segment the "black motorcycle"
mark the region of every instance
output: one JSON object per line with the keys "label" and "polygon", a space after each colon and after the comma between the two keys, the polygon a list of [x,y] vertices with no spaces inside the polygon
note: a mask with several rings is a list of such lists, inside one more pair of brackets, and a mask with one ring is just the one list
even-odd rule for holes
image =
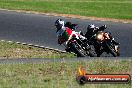
{"label": "black motorcycle", "polygon": [[115,57],[119,56],[120,55],[119,46],[120,45],[115,44],[112,39],[111,34],[110,36],[109,32],[99,31],[97,33],[92,36],[89,40],[89,43],[90,41],[92,45],[93,44],[95,48],[97,56],[100,57],[100,55],[104,52],[108,53],[106,54],[111,54]]}

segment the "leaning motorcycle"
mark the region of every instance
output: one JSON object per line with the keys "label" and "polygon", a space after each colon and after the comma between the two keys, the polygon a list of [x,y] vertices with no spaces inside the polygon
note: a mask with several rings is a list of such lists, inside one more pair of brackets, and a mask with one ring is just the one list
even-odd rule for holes
{"label": "leaning motorcycle", "polygon": [[[107,32],[100,31],[98,32],[94,35],[93,35],[91,39],[94,39],[94,44],[96,41],[96,45],[100,47],[100,50],[97,51],[102,51],[102,53],[99,53],[101,54],[96,56],[100,56],[103,52],[105,52],[108,54],[112,54],[115,58],[116,57],[120,55],[119,49],[119,45],[116,45],[112,42],[111,35]],[[99,52],[95,52],[97,53]]]}
{"label": "leaning motorcycle", "polygon": [[70,50],[70,52],[74,52],[77,56],[78,57],[83,57],[87,56],[94,57],[95,56],[94,51],[93,49],[92,51],[92,49],[86,41],[85,42],[80,39],[78,33],[77,35],[75,31],[72,31],[72,33],[69,37],[67,34],[67,32],[64,32],[62,36],[61,36],[59,40],[61,41],[66,48]]}

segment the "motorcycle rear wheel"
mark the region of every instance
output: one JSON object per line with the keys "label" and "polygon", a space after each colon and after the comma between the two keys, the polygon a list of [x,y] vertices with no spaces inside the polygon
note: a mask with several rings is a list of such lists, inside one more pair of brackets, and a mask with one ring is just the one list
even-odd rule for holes
{"label": "motorcycle rear wheel", "polygon": [[87,51],[89,56],[92,57],[96,57],[97,56],[95,51],[94,46],[89,45],[91,46],[90,47],[88,51]]}

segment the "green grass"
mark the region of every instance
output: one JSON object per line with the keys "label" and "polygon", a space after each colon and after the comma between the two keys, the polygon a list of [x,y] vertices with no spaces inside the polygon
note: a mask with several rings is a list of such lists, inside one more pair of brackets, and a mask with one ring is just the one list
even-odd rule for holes
{"label": "green grass", "polygon": [[67,61],[59,62],[44,62],[40,64],[6,64],[0,65],[0,88],[132,88],[132,84],[87,84],[82,86],[77,83],[76,80],[77,70],[80,65],[84,67],[85,67],[87,73],[92,74],[92,73],[107,74],[107,73],[112,74],[117,74],[126,73],[131,75],[132,77],[132,60],[104,60],[98,59],[100,60],[94,59],[96,60],[90,60],[66,62]]}
{"label": "green grass", "polygon": [[39,48],[35,47],[32,47],[30,46],[17,44],[13,42],[10,43],[6,42],[0,41],[0,57],[3,58],[69,58],[76,57],[72,54],[70,53],[63,53],[52,50]]}
{"label": "green grass", "polygon": [[71,14],[75,14],[85,16],[91,16],[100,17],[109,18],[126,19],[132,19],[132,1],[130,0],[1,0],[0,3],[0,8],[7,9],[25,10],[30,11],[44,12],[53,13],[58,13]]}

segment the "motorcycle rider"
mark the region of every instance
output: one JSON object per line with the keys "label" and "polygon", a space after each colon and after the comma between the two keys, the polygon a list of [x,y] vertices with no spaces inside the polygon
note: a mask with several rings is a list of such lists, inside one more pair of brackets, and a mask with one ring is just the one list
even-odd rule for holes
{"label": "motorcycle rider", "polygon": [[[65,24],[65,21],[61,19],[57,19],[55,22],[55,25],[57,29],[56,33],[57,33],[58,40],[58,44],[60,44],[60,45],[66,41],[68,41],[68,40],[70,36],[70,35],[74,34],[78,36],[81,40],[86,40],[87,38],[81,35],[80,32],[76,32],[72,30],[74,30],[71,25],[71,23],[67,22],[69,23]],[[70,52],[70,50],[67,46],[65,50],[68,52]],[[67,31],[68,37],[66,34]],[[62,36],[63,36],[63,37],[62,38]],[[64,38],[65,38],[65,39],[64,40]]]}
{"label": "motorcycle rider", "polygon": [[[97,27],[93,24],[89,24],[91,25],[88,25],[86,34],[85,35],[86,38],[89,39],[95,34],[99,31],[103,31],[107,28],[106,25],[100,26],[102,27]],[[112,41],[115,45],[119,45],[119,43],[117,43],[114,39],[114,37],[113,39],[110,32],[106,32],[109,33],[110,37],[111,37]]]}
{"label": "motorcycle rider", "polygon": [[95,25],[93,24],[89,24],[91,25],[88,25],[86,34],[85,35],[86,38],[89,39],[95,34],[99,31],[104,31],[105,28],[106,30],[106,25],[104,25],[100,27],[95,27]]}
{"label": "motorcycle rider", "polygon": [[[91,25],[88,25],[86,35],[85,33],[85,37],[89,40],[92,40],[94,43],[93,44],[95,48],[95,50],[97,54],[97,56],[98,56],[102,55],[100,54],[104,52],[100,50],[100,47],[102,46],[98,45],[99,44],[95,42],[97,41],[93,38],[92,37],[93,35],[100,31],[103,31],[107,28],[106,25],[100,26],[102,27],[97,27],[93,24],[89,24]],[[110,32],[106,32],[109,33],[110,37],[112,41],[115,45],[119,45],[119,43],[117,43],[114,39],[114,37],[113,39]]]}
{"label": "motorcycle rider", "polygon": [[67,27],[73,30],[76,30],[77,24],[72,24],[72,23],[68,21],[67,23],[66,21],[65,27]]}

